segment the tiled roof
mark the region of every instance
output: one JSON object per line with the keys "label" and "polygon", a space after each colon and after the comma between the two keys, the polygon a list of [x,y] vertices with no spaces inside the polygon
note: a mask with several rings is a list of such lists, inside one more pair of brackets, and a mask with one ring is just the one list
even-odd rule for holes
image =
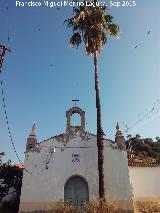
{"label": "tiled roof", "polygon": [[14,165],[20,169],[24,169],[24,165],[19,163],[19,164]]}
{"label": "tiled roof", "polygon": [[160,164],[156,163],[152,162],[154,163],[148,162],[136,162],[132,160],[128,160],[128,166],[131,167],[160,167]]}

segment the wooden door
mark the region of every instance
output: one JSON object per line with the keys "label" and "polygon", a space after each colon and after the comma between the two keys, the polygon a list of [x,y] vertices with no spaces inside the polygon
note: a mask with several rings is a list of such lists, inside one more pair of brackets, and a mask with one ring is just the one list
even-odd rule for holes
{"label": "wooden door", "polygon": [[75,177],[71,177],[66,183],[64,189],[64,200],[65,202],[69,202],[73,204],[77,204],[78,205],[82,203],[86,203],[90,200],[89,199],[88,184],[87,183],[84,179],[78,176],[73,176]]}

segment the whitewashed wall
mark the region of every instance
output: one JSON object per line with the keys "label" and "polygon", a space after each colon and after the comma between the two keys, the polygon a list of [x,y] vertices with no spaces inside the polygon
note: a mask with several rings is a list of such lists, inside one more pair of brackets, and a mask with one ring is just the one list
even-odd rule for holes
{"label": "whitewashed wall", "polygon": [[[39,144],[40,152],[30,152],[26,154],[25,166],[33,175],[27,174],[29,173],[24,172],[23,184],[22,191],[21,200],[27,202],[31,202],[33,201],[37,202],[44,201],[49,202],[63,200],[64,198],[64,185],[68,178],[76,174],[80,175],[85,178],[89,185],[89,192],[90,196],[94,195],[97,196],[97,184],[98,176],[96,171],[97,167],[97,162],[96,158],[97,154],[97,149],[91,141],[93,140],[93,135],[88,142],[82,140],[78,135],[75,141],[75,139],[70,140],[65,149],[61,143],[56,141],[56,139],[51,139]],[[50,155],[49,152],[51,146],[60,147],[64,148],[61,152],[61,148],[56,148],[56,151],[50,161],[48,165],[48,169],[46,169],[46,163]],[[80,154],[80,163],[72,163],[72,153]],[[78,147],[82,147],[93,146],[90,148],[75,148]],[[70,147],[76,147],[74,148],[68,148]]]}
{"label": "whitewashed wall", "polygon": [[160,167],[129,167],[129,169],[130,179],[132,184],[134,197],[137,199],[150,199],[148,200],[156,199],[160,199]]}
{"label": "whitewashed wall", "polygon": [[105,149],[104,153],[105,157],[104,163],[105,173],[105,187],[110,199],[113,200],[127,200],[131,198],[132,196],[132,191],[129,178],[128,163],[127,156],[125,151],[121,151],[114,149],[116,150],[111,149],[107,148],[109,149]]}
{"label": "whitewashed wall", "polygon": [[[57,141],[56,137],[45,141],[37,145],[36,151],[26,153],[25,168],[33,174],[28,174],[25,170],[24,173],[21,196],[21,201],[20,210],[26,210],[41,209],[46,208],[46,204],[50,209],[50,204],[57,201],[64,200],[64,186],[66,182],[71,176],[76,175],[82,176],[87,182],[89,187],[89,198],[98,197],[98,176],[97,153],[97,147],[96,136],[88,133],[86,134],[84,133],[81,138],[78,133],[73,139],[70,139],[65,148],[63,143]],[[104,156],[105,154],[104,165],[105,183],[106,193],[110,199],[122,201],[127,202],[131,199],[132,195],[129,179],[126,152],[114,149],[113,151],[109,145],[109,141],[105,141],[105,145]],[[52,157],[48,165],[48,169],[46,169],[46,163],[50,156],[50,147],[58,147]],[[80,163],[72,163],[72,154],[80,154]],[[132,208],[131,204],[124,204],[124,208]],[[78,148],[80,147],[87,147],[85,148]]]}

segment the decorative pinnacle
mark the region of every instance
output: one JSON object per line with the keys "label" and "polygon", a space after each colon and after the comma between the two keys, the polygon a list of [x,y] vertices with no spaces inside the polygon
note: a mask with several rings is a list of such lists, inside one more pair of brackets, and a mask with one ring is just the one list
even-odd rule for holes
{"label": "decorative pinnacle", "polygon": [[116,127],[116,132],[120,132],[120,129],[118,121]]}
{"label": "decorative pinnacle", "polygon": [[32,134],[35,134],[36,129],[35,122],[34,123],[32,127]]}
{"label": "decorative pinnacle", "polygon": [[36,123],[34,121],[32,128],[32,130],[30,134],[31,138],[32,136],[35,137],[36,135]]}

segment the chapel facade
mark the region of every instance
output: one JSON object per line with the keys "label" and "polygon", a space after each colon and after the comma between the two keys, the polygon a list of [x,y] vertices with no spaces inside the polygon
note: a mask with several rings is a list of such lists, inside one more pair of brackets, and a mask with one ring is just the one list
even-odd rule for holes
{"label": "chapel facade", "polygon": [[[76,106],[66,111],[66,117],[67,119],[66,130],[63,134],[57,135],[38,143],[37,141],[35,124],[33,125],[32,130],[27,140],[25,155],[23,179],[22,186],[19,212],[31,212],[35,210],[41,210],[50,209],[55,202],[67,202],[77,205],[88,202],[94,198],[98,198],[99,194],[98,183],[98,159],[97,138],[95,134],[92,134],[86,131],[85,126],[85,111]],[[116,129],[115,142],[108,139],[104,139],[104,173],[105,193],[109,200],[110,200],[123,209],[133,210],[132,197],[132,188],[130,183],[127,154],[125,146],[125,140],[121,132],[118,123]],[[79,126],[72,126],[71,121],[72,115],[76,113],[79,114],[81,122]]]}

